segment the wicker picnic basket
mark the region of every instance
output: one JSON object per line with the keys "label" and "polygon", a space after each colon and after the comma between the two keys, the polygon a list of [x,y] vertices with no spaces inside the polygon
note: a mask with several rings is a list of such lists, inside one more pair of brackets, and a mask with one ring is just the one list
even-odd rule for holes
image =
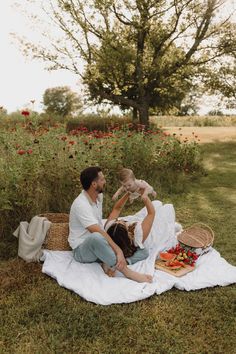
{"label": "wicker picnic basket", "polygon": [[180,242],[190,247],[196,248],[200,248],[204,249],[208,247],[212,246],[214,239],[214,233],[212,229],[209,226],[202,223],[196,223],[191,226],[180,233],[177,237],[179,242]]}
{"label": "wicker picnic basket", "polygon": [[69,228],[69,215],[64,213],[43,213],[45,214],[41,214],[38,216],[45,217],[52,223],[47,233],[43,246],[44,249],[63,251],[71,250],[70,246],[68,242]]}

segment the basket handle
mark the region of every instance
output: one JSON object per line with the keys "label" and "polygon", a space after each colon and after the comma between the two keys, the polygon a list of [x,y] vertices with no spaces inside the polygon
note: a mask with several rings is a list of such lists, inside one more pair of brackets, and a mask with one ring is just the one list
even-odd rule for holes
{"label": "basket handle", "polygon": [[[212,244],[214,240],[214,232],[211,227],[201,222],[199,222],[192,225],[193,226],[202,226],[209,230],[211,232],[213,240],[212,238]],[[210,245],[206,245],[202,248],[205,248],[209,246]]]}

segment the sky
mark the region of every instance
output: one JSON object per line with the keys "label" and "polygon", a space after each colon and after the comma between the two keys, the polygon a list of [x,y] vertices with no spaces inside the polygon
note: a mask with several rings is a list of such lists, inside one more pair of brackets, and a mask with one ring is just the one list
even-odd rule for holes
{"label": "sky", "polygon": [[[33,108],[38,111],[42,109],[42,97],[45,90],[50,87],[61,86],[70,86],[73,91],[79,91],[78,81],[78,77],[65,70],[50,72],[45,69],[45,63],[27,58],[23,55],[18,46],[12,37],[11,33],[25,34],[28,30],[26,19],[22,15],[14,6],[15,0],[3,0],[0,4],[0,41],[1,45],[0,66],[0,105],[7,109],[8,112],[19,110],[26,108]],[[34,107],[32,107],[31,100],[35,100]]]}
{"label": "sky", "polygon": [[[0,66],[0,105],[7,109],[8,113],[18,110],[27,109],[33,109],[40,112],[43,108],[42,103],[42,98],[44,91],[48,88],[59,86],[68,86],[74,91],[80,93],[80,88],[78,80],[78,76],[65,70],[55,71],[50,72],[45,69],[45,63],[27,58],[22,53],[11,35],[13,33],[21,34],[25,35],[29,34],[30,29],[25,17],[14,5],[16,0],[4,0],[0,2],[0,41],[1,45]],[[199,113],[204,114],[212,108],[214,108],[215,101],[212,97],[207,100],[205,98]],[[236,0],[229,0],[230,8],[236,8]],[[26,0],[21,0],[23,6]],[[31,103],[32,100],[36,100],[34,104]]]}

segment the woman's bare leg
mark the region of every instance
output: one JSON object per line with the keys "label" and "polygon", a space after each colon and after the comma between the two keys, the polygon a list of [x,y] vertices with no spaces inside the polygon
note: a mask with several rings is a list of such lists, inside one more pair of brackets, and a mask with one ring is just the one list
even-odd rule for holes
{"label": "woman's bare leg", "polygon": [[[120,272],[126,277],[132,280],[142,283],[142,282],[146,282],[151,283],[153,278],[151,275],[139,273],[132,270],[125,266]],[[110,277],[115,277],[115,272],[117,271],[113,269],[104,263],[101,264],[101,265],[105,273],[106,274]]]}
{"label": "woman's bare leg", "polygon": [[153,278],[151,275],[139,273],[134,271],[130,269],[126,266],[120,271],[122,273],[128,278],[135,281],[142,283],[142,282],[146,282],[150,283],[152,282]]}

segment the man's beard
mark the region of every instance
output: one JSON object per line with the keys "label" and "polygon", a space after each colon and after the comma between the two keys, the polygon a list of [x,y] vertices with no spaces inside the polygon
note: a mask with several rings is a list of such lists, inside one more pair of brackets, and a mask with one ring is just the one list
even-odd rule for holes
{"label": "man's beard", "polygon": [[96,189],[96,192],[99,193],[103,193],[104,189],[103,187],[99,187],[99,185]]}

